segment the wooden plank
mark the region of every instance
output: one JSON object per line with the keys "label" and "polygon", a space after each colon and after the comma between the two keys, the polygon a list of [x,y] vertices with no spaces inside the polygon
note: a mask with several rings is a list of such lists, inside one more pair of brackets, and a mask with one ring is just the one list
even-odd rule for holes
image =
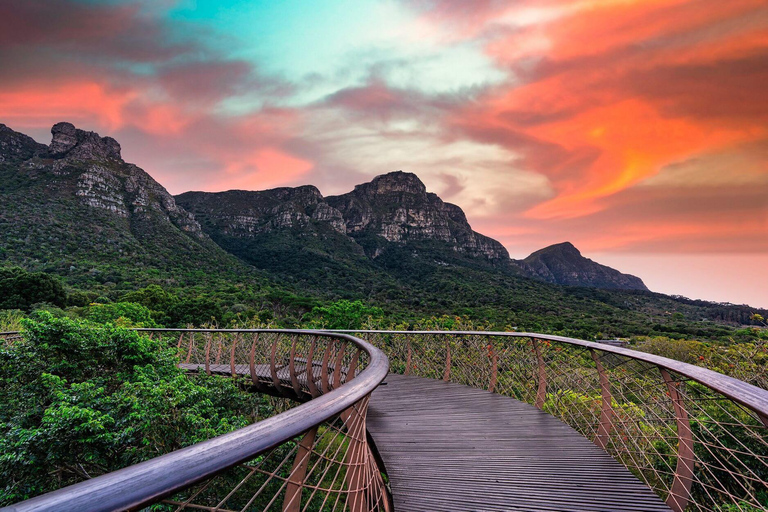
{"label": "wooden plank", "polygon": [[594,444],[557,419],[527,404],[482,390],[436,380],[391,374],[371,397],[367,426],[385,465],[392,490],[395,509],[399,512],[420,511],[505,511],[509,510],[586,511],[670,511],[663,501],[619,463]]}

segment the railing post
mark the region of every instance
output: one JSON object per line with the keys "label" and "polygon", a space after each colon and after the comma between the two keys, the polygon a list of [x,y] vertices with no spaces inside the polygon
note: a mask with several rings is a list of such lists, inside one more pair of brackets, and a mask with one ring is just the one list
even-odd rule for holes
{"label": "railing post", "polygon": [[250,353],[249,364],[250,373],[251,377],[251,381],[258,391],[263,391],[263,387],[259,381],[256,373],[255,362],[255,358],[256,348],[259,341],[259,333],[255,333]]}
{"label": "railing post", "polygon": [[606,374],[599,355],[594,349],[590,349],[591,356],[595,363],[598,374],[601,391],[602,402],[600,419],[594,443],[604,450],[607,450],[607,446],[610,439],[610,434],[613,427],[614,412],[612,406],[612,397],[610,387],[610,382],[607,374]]}
{"label": "railing post", "polygon": [[333,373],[333,377],[329,387],[333,389],[340,386],[341,382],[341,371],[343,362],[343,358],[345,354],[347,343],[345,342],[341,342],[336,359],[334,363],[335,365]]}
{"label": "railing post", "polygon": [[327,393],[330,391],[329,378],[329,372],[330,356],[332,348],[332,340],[328,340],[322,363],[321,370],[321,388],[323,393]]}
{"label": "railing post", "polygon": [[220,333],[218,337],[217,335],[217,350],[214,362],[215,366],[220,364],[220,358],[222,350],[222,339],[224,335]]}
{"label": "railing post", "polygon": [[207,375],[211,375],[210,364],[210,351],[212,342],[209,336],[206,337],[205,354],[205,370]]}
{"label": "railing post", "polygon": [[296,349],[296,345],[298,340],[298,336],[294,336],[293,338],[289,360],[289,373],[292,385],[292,386],[298,398],[301,396],[301,388],[300,384],[298,380],[298,375],[296,371],[295,363]]}
{"label": "railing post", "polygon": [[320,393],[315,383],[315,377],[313,373],[314,361],[314,353],[316,348],[317,340],[317,335],[312,340],[307,358],[307,367],[306,371],[307,375],[307,381],[309,390],[312,397],[316,397],[320,395]]}
{"label": "railing post", "polygon": [[[279,342],[280,340],[280,335],[276,333],[275,339],[272,345],[270,359],[270,371],[274,387],[280,394],[286,397],[290,397],[290,394],[282,384],[278,376],[278,372],[276,356]],[[284,365],[279,368],[283,369]]]}
{"label": "railing post", "polygon": [[489,392],[493,392],[495,388],[497,382],[498,364],[498,357],[493,347],[492,342],[489,337],[488,351],[489,349],[489,356],[491,360],[491,373],[489,387]]}
{"label": "railing post", "polygon": [[446,361],[444,374],[443,379],[444,382],[448,382],[450,380],[451,358],[450,344],[448,338],[446,341]]}
{"label": "railing post", "polygon": [[235,351],[237,343],[239,340],[239,336],[237,333],[233,335],[231,352],[230,363],[231,376],[234,378],[237,376],[235,362]]}
{"label": "railing post", "polygon": [[355,377],[355,373],[357,368],[361,351],[359,348],[353,355],[351,359],[348,367],[344,377],[344,383],[349,381]]}
{"label": "railing post", "polygon": [[297,512],[300,510],[302,489],[308,466],[309,460],[319,427],[315,426],[306,433],[299,444],[290,475],[287,482],[286,491],[282,508],[283,512]]}
{"label": "railing post", "polygon": [[410,374],[412,355],[412,349],[410,340],[408,338],[407,343],[407,358],[406,362],[405,375],[409,375]]}
{"label": "railing post", "polygon": [[689,503],[694,466],[694,460],[693,437],[687,412],[678,388],[679,383],[674,381],[666,369],[659,367],[663,379],[667,387],[675,412],[678,438],[677,457],[677,463],[673,483],[666,503],[674,512],[683,512]]}
{"label": "railing post", "polygon": [[185,362],[187,365],[190,361],[194,343],[194,333],[190,331],[189,336],[189,346]]}
{"label": "railing post", "polygon": [[546,370],[537,339],[535,338],[531,338],[535,355],[536,355],[538,372],[538,387],[535,405],[538,409],[542,410],[546,399],[547,382],[546,375]]}
{"label": "railing post", "polygon": [[366,435],[366,419],[368,403],[368,396],[342,413],[342,418],[347,428],[349,443],[345,458],[346,471],[345,476],[345,482],[347,489],[347,508],[352,512],[368,512],[369,508],[367,498],[365,477],[367,470],[366,463],[369,450]]}

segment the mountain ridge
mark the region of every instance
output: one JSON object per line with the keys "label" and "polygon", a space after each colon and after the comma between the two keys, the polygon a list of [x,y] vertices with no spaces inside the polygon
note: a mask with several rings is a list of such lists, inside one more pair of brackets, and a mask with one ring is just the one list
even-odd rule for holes
{"label": "mountain ridge", "polygon": [[75,128],[71,123],[57,123],[51,128],[52,142],[47,146],[0,124],[0,192],[4,205],[0,212],[0,237],[3,243],[3,258],[36,270],[55,271],[75,283],[129,281],[146,270],[153,269],[174,280],[182,279],[184,272],[239,264],[237,260],[217,246],[203,231],[193,216],[177,204],[172,195],[140,167],[122,160],[119,143],[114,139]]}
{"label": "mountain ridge", "polygon": [[641,290],[649,290],[640,278],[629,274],[625,274],[608,266],[602,265],[582,256],[581,252],[572,244],[566,241],[540,249],[517,263],[531,274],[551,283],[574,286],[585,286],[585,282],[597,288],[610,289]]}
{"label": "mountain ridge", "polygon": [[[437,267],[466,267],[542,280],[553,284],[633,290],[647,290],[642,280],[586,259],[572,246],[566,252],[554,246],[540,250],[523,260],[512,260],[503,244],[473,230],[461,208],[428,191],[416,174],[400,171],[380,175],[344,194],[324,197],[316,186],[282,187],[261,191],[187,192],[173,197],[143,169],[122,160],[120,144],[113,138],[82,130],[64,121],[51,127],[52,142],[47,146],[0,124],[0,162],[8,179],[3,191],[14,197],[12,182],[21,188],[32,187],[38,197],[65,203],[50,211],[63,218],[75,211],[115,228],[104,241],[97,243],[104,230],[98,223],[86,223],[77,247],[88,247],[94,239],[104,259],[115,256],[161,253],[166,260],[174,251],[202,268],[206,256],[221,262],[231,255],[256,268],[277,272],[287,279],[297,272],[305,284],[312,284],[313,272],[330,270],[348,277],[352,286],[362,291],[374,280],[403,280],[415,274],[427,276]],[[23,194],[14,200],[16,213],[28,212],[39,214]],[[59,240],[62,244],[66,235],[60,232]],[[153,237],[165,241],[157,245]],[[57,251],[65,259],[67,251]],[[13,230],[8,218],[3,221]]]}

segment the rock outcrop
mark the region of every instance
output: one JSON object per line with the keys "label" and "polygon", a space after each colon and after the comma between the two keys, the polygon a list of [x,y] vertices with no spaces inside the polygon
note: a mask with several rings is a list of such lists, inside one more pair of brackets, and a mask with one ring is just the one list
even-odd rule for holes
{"label": "rock outcrop", "polygon": [[0,123],[0,164],[5,163],[11,163],[24,161],[47,149],[45,145],[37,143],[34,139],[24,134],[15,131],[5,125]]}
{"label": "rock outcrop", "polygon": [[613,289],[648,290],[642,280],[635,276],[622,273],[612,268],[597,263],[590,259],[583,257],[578,249],[569,242],[565,242],[547,247],[533,253],[523,260],[515,262],[531,275],[548,282],[564,285]]}
{"label": "rock outcrop", "polygon": [[52,141],[48,148],[49,155],[56,158],[68,157],[73,159],[88,160],[109,160],[122,161],[120,144],[112,137],[101,137],[96,133],[78,129],[69,122],[61,122],[54,125],[51,130],[52,134]]}
{"label": "rock outcrop", "polygon": [[505,248],[499,243],[472,230],[463,212],[458,206],[443,202],[436,194],[427,192],[425,186],[415,174],[398,171],[376,177],[370,182],[356,186],[353,191],[343,195],[325,198],[329,205],[340,211],[344,219],[347,233],[351,236],[370,235],[379,236],[388,242],[397,243],[431,240],[447,243],[452,250],[474,257],[481,257],[491,260],[508,260],[509,256]]}
{"label": "rock outcrop", "polygon": [[345,226],[340,212],[325,203],[323,197],[315,186],[303,186],[294,188],[286,187],[262,191],[251,191],[235,190],[217,193],[189,192],[176,196],[176,200],[208,225],[210,229],[216,229],[227,235],[233,236],[248,237],[284,229],[296,229],[313,231],[325,227],[345,234]]}
{"label": "rock outcrop", "polygon": [[[204,268],[212,262],[226,262],[231,265],[234,259],[210,240],[192,215],[177,204],[172,195],[140,167],[122,161],[120,144],[113,138],[78,129],[70,123],[58,123],[51,128],[52,140],[49,146],[39,144],[30,138],[0,124],[0,203],[0,234],[2,238],[16,240],[5,249],[16,260],[21,262],[34,261],[41,252],[54,256],[63,266],[68,259],[83,261],[111,261],[115,258],[136,258],[132,263],[147,267],[157,266],[174,271],[171,262],[179,262],[178,272],[182,272],[185,267]],[[132,271],[127,264],[124,268],[126,275]]]}
{"label": "rock outcrop", "polygon": [[58,178],[61,185],[74,183],[74,194],[84,205],[105,210],[124,218],[135,216],[144,218],[157,217],[153,220],[165,221],[193,236],[200,238],[205,237],[199,225],[192,215],[177,205],[172,195],[148,174],[137,166],[122,161],[120,144],[112,137],[102,137],[97,133],[78,129],[70,123],[60,122],[51,127],[52,141],[48,147],[38,145],[37,151],[22,165],[22,169],[33,171],[35,176],[41,177],[47,171]]}
{"label": "rock outcrop", "polygon": [[375,258],[390,244],[404,245],[422,241],[436,241],[445,244],[449,249],[470,257],[491,260],[509,260],[508,253],[501,244],[472,230],[463,212],[458,206],[443,202],[437,195],[427,192],[425,186],[415,174],[398,171],[376,177],[371,182],[356,186],[352,193],[324,198],[315,186],[283,188],[254,192],[237,190],[218,193],[190,192],[175,196],[178,202],[203,222],[209,235],[216,239],[218,234],[247,238],[282,230],[314,232],[330,229],[349,238],[350,243],[364,237],[379,239],[379,243],[366,246],[370,257]]}

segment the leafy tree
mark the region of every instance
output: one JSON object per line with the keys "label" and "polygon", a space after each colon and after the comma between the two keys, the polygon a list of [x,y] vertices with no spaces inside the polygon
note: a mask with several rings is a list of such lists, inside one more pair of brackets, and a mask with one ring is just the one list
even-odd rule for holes
{"label": "leafy tree", "polygon": [[223,312],[218,303],[211,299],[206,297],[196,297],[182,300],[172,306],[168,311],[168,315],[172,324],[178,326],[192,325],[199,326],[215,323],[223,317]]}
{"label": "leafy tree", "polygon": [[92,304],[86,311],[85,317],[89,320],[96,323],[113,323],[125,327],[157,327],[157,324],[153,318],[151,311],[143,305],[129,302],[119,302],[108,304]]}
{"label": "leafy tree", "polygon": [[58,279],[48,274],[40,272],[31,273],[19,268],[0,268],[0,309],[14,309],[29,310],[33,304],[48,303],[61,307],[66,305],[66,293],[62,284]]}
{"label": "leafy tree", "polygon": [[85,307],[94,302],[95,302],[98,296],[95,292],[77,291],[72,291],[68,294],[67,301],[68,306],[81,307]]}
{"label": "leafy tree", "polygon": [[98,326],[88,322],[54,318],[43,312],[38,320],[24,320],[25,338],[10,345],[0,345],[0,506],[22,500],[186,446],[246,425],[250,414],[258,407],[258,396],[240,392],[231,380],[212,377],[189,377],[177,368],[175,354],[161,342],[113,325]]}
{"label": "leafy tree", "polygon": [[124,302],[130,302],[140,304],[154,311],[164,312],[179,301],[178,297],[172,293],[168,292],[158,285],[152,284],[142,289],[125,294],[120,300]]}
{"label": "leafy tree", "polygon": [[364,323],[369,320],[380,319],[383,315],[383,311],[380,307],[369,306],[358,300],[354,301],[343,300],[339,300],[327,306],[318,306],[313,308],[311,312],[311,316],[315,322],[324,327],[330,329],[358,329],[362,328]]}

